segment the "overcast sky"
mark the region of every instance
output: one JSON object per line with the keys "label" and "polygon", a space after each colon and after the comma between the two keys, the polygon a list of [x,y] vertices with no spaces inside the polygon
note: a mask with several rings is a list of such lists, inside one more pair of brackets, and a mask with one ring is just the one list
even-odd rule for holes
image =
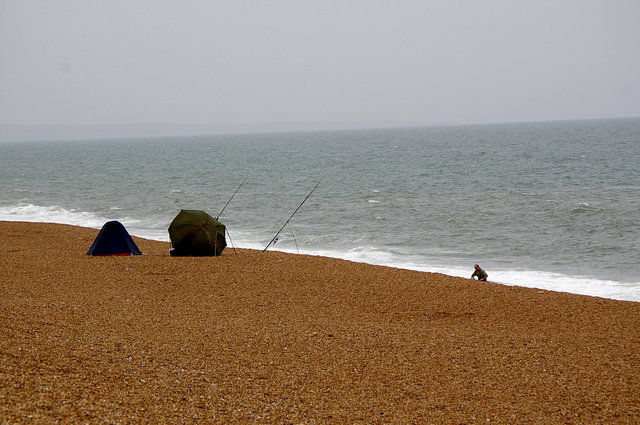
{"label": "overcast sky", "polygon": [[640,1],[636,0],[289,0],[0,0],[0,124],[73,124],[150,123],[185,124],[251,124],[287,122],[365,122],[474,123],[640,116]]}

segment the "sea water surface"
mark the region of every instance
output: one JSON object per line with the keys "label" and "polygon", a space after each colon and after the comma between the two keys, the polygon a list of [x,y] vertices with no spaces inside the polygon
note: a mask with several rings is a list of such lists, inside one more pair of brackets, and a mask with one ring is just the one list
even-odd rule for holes
{"label": "sea water surface", "polygon": [[99,228],[108,220],[120,220],[133,235],[168,241],[167,226],[180,209],[202,209],[217,217],[236,189],[247,179],[219,219],[228,227],[230,246],[263,250],[321,178],[321,183],[284,228],[272,250],[328,256],[381,265],[469,277],[478,262],[494,282],[640,302],[640,119],[603,120],[390,129],[49,142],[12,142],[0,144],[0,220],[54,222]]}

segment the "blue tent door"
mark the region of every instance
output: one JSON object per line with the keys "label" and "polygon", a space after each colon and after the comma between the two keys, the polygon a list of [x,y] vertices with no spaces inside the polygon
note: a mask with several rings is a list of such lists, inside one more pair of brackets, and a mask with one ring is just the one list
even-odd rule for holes
{"label": "blue tent door", "polygon": [[97,256],[122,255],[143,255],[123,225],[117,221],[110,221],[105,223],[87,253],[87,255]]}

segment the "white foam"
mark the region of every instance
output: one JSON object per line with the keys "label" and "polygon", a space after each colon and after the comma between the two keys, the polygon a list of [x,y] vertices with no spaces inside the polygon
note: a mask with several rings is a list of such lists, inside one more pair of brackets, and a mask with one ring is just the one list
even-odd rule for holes
{"label": "white foam", "polygon": [[78,210],[71,210],[58,206],[39,206],[31,204],[18,204],[9,206],[0,206],[0,220],[7,221],[15,221],[36,222],[57,223],[75,225],[94,228],[99,228],[108,220],[95,214]]}
{"label": "white foam", "polygon": [[[576,276],[544,271],[528,270],[507,270],[489,269],[489,281],[507,285],[518,286],[607,298],[640,302],[640,282],[623,282],[599,279],[588,276]],[[360,246],[352,249],[336,250],[310,248],[301,244],[300,253],[348,260],[358,262],[420,271],[440,273],[448,275],[469,278],[472,272],[472,264],[467,268],[436,263],[428,263],[422,260],[425,256],[378,249],[372,246]],[[75,225],[97,229],[112,218],[106,218],[90,212],[66,209],[58,206],[39,206],[27,203],[0,207],[0,221],[48,222]],[[125,217],[117,219],[125,225],[130,234],[152,240],[169,241],[167,229],[163,226]],[[236,247],[263,250],[267,242],[257,242],[254,234],[234,231],[232,243]],[[270,246],[270,250],[293,253],[298,253],[297,248],[286,242]]]}
{"label": "white foam", "polygon": [[[590,276],[574,276],[551,272],[531,270],[489,270],[489,281],[511,286],[517,286],[613,299],[640,302],[640,282],[624,282],[598,279]],[[337,258],[358,262],[426,272],[439,273],[451,276],[470,278],[473,271],[472,263],[468,268],[439,264],[428,264],[407,260],[410,256],[395,254],[370,247],[360,247],[342,252],[329,250],[308,250],[303,247],[301,251],[306,254]],[[280,246],[269,248],[277,251],[296,253],[294,248]]]}
{"label": "white foam", "polygon": [[578,276],[566,275],[558,273],[530,270],[502,271],[498,270],[493,272],[490,280],[500,283],[511,285],[542,289],[607,298],[640,302],[640,282],[623,282],[599,279],[588,276]]}
{"label": "white foam", "polygon": [[[73,209],[68,209],[58,206],[40,206],[26,203],[8,206],[0,206],[0,221],[7,221],[39,222],[44,223],[56,223],[81,226],[91,228],[101,228],[108,221],[116,219],[122,222],[129,231],[129,226],[140,225],[140,220],[127,217],[109,218],[103,217],[94,213]],[[143,228],[139,228],[140,233],[148,233],[148,229]],[[143,236],[133,232],[130,229],[130,233],[139,236]]]}
{"label": "white foam", "polygon": [[[599,279],[588,276],[576,276],[544,271],[530,270],[489,270],[489,281],[511,286],[517,286],[598,297],[640,302],[640,282],[624,282]],[[435,266],[433,267],[415,267],[416,270],[428,271],[469,278],[473,271],[471,267],[464,269],[457,267]]]}
{"label": "white foam", "polygon": [[134,226],[126,226],[128,231],[132,235],[151,240],[166,242],[170,241],[167,229],[153,229]]}

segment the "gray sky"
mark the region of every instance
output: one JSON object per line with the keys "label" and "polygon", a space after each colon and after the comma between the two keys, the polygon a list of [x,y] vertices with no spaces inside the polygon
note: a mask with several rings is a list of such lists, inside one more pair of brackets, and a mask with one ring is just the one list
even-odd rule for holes
{"label": "gray sky", "polygon": [[640,0],[386,0],[106,0],[0,0],[0,125],[73,125],[127,123],[191,124],[338,123],[372,123],[409,122],[429,124],[527,121],[640,116]]}

